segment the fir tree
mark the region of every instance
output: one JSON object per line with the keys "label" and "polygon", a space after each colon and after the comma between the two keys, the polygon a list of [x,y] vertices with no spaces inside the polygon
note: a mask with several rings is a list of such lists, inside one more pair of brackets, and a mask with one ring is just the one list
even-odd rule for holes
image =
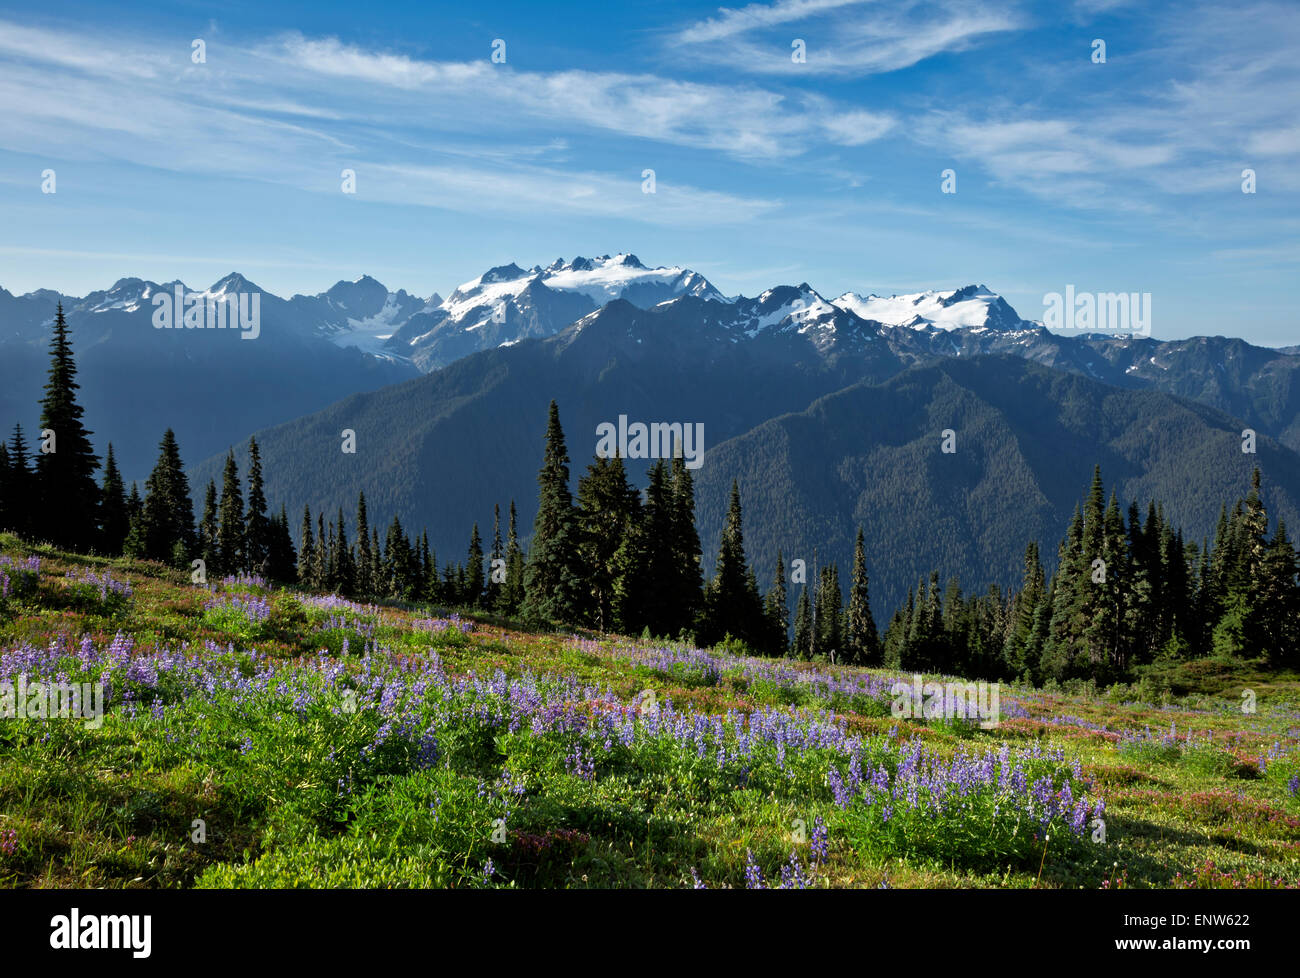
{"label": "fir tree", "polygon": [[767,648],[772,655],[788,655],[789,612],[787,603],[786,570],[783,554],[779,549],[772,583],[765,597],[764,604],[764,612],[770,635]]}
{"label": "fir tree", "polygon": [[127,500],[127,517],[128,531],[123,546],[123,554],[129,556],[142,556],[146,550],[144,518],[144,505],[137,484],[133,481],[131,493]]}
{"label": "fir tree", "polygon": [[198,529],[198,547],[199,557],[203,560],[205,569],[208,574],[216,576],[222,572],[220,556],[218,548],[219,524],[217,501],[218,497],[215,482],[210,480],[205,491],[203,507]]}
{"label": "fir tree", "polygon": [[467,554],[467,569],[464,596],[465,602],[475,607],[481,606],[485,591],[483,560],[484,555],[477,522],[472,525],[472,532]]}
{"label": "fir tree", "polygon": [[828,657],[833,661],[842,661],[844,646],[842,626],[842,593],[839,585],[838,568],[833,562],[821,568],[815,604],[815,616],[817,624],[817,647],[821,654]]}
{"label": "fir tree", "polygon": [[615,579],[619,571],[617,560],[618,548],[639,515],[638,493],[628,484],[622,458],[596,458],[578,484],[577,504],[578,547],[587,587],[584,605],[584,621],[601,630],[612,628]]}
{"label": "fir tree", "polygon": [[[65,549],[85,551],[94,546],[98,537],[99,488],[93,479],[99,463],[82,420],[83,410],[76,400],[76,367],[69,339],[67,323],[60,303],[54,320],[51,344],[51,361],[41,410],[42,450],[36,457],[36,480],[41,509],[53,516],[44,522],[45,532],[52,543]],[[51,441],[53,450],[45,451],[46,443]]]}
{"label": "fir tree", "polygon": [[675,617],[672,621],[674,635],[692,626],[700,613],[703,597],[702,549],[695,523],[695,501],[693,477],[686,464],[678,445],[672,463],[672,515],[671,548],[673,571],[671,581],[672,609]]}
{"label": "fir tree", "polygon": [[192,501],[174,432],[168,428],[160,445],[160,456],[146,483],[142,517],[143,552],[140,556],[178,566],[188,565],[196,546]]}
{"label": "fir tree", "polygon": [[880,641],[870,606],[868,576],[866,566],[864,534],[860,526],[856,538],[847,616],[845,641],[851,663],[861,665],[878,664],[880,657]]}
{"label": "fir tree", "polygon": [[232,450],[228,454],[224,465],[219,510],[219,525],[217,537],[217,551],[222,574],[234,575],[244,569],[244,508],[236,462]]}
{"label": "fir tree", "polygon": [[356,570],[356,592],[363,597],[375,594],[375,583],[372,576],[372,559],[370,547],[370,530],[364,492],[360,491],[358,496],[357,515]]}
{"label": "fir tree", "polygon": [[310,589],[312,585],[312,568],[315,562],[315,543],[313,535],[312,522],[309,506],[305,505],[301,524],[297,565],[297,577],[299,585],[304,588]]}
{"label": "fir tree", "polygon": [[794,633],[792,651],[795,657],[806,660],[812,657],[812,633],[813,629],[812,608],[806,583],[801,590],[797,605],[794,623]]}
{"label": "fir tree", "polygon": [[271,544],[270,537],[270,521],[267,514],[267,502],[264,491],[263,476],[259,448],[255,439],[250,437],[247,510],[244,521],[244,534],[245,564],[252,573],[266,574],[269,561]]}
{"label": "fir tree", "polygon": [[120,555],[129,529],[125,487],[116,463],[111,441],[107,447],[103,481],[101,490],[100,525],[100,547],[104,553],[114,557]]}
{"label": "fir tree", "polygon": [[30,466],[30,451],[20,424],[15,424],[10,440],[7,454],[8,460],[6,497],[7,527],[22,538],[30,538],[34,533],[36,526],[36,477]]}
{"label": "fir tree", "polygon": [[316,519],[316,535],[309,572],[310,588],[315,591],[326,591],[329,586],[329,543],[322,511],[318,511]]}
{"label": "fir tree", "polygon": [[498,502],[494,506],[493,535],[492,546],[489,559],[487,591],[489,596],[485,605],[490,609],[495,610],[499,609],[502,592],[501,583],[498,579],[498,569],[504,570],[505,563],[500,518],[500,506]]}
{"label": "fir tree", "polygon": [[578,534],[569,485],[569,459],[555,401],[550,402],[543,463],[538,475],[539,505],[534,525],[533,541],[527,565],[523,614],[530,620],[554,623],[577,621],[582,605],[583,577],[578,548]]}
{"label": "fir tree", "polygon": [[337,545],[338,553],[335,563],[336,586],[340,593],[350,595],[355,593],[355,569],[353,564],[352,551],[347,539],[344,514],[340,506],[337,516]]}
{"label": "fir tree", "polygon": [[283,503],[279,516],[272,519],[268,575],[271,580],[282,582],[292,582],[296,576],[296,559],[286,507]]}
{"label": "fir tree", "polygon": [[517,517],[515,504],[512,498],[510,505],[506,550],[506,578],[504,586],[504,600],[500,610],[504,615],[518,615],[523,601],[525,572],[525,556],[520,546],[517,533]]}
{"label": "fir tree", "polygon": [[752,582],[744,550],[742,513],[738,484],[733,480],[728,511],[721,537],[715,574],[705,594],[700,641],[707,645],[715,644],[729,635],[756,649],[763,646],[763,614],[761,601]]}

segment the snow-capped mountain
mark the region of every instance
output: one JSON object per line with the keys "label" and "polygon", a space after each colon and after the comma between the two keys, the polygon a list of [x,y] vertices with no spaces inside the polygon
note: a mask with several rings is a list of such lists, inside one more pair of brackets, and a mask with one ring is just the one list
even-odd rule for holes
{"label": "snow-capped mountain", "polygon": [[1018,330],[1035,328],[1035,324],[1023,320],[1006,301],[983,285],[970,285],[954,291],[928,291],[914,294],[883,297],[872,294],[865,297],[852,292],[846,293],[833,300],[834,305],[853,312],[862,318],[887,325],[917,328],[934,327],[945,330],[966,329]]}
{"label": "snow-capped mountain", "polygon": [[702,275],[681,266],[648,268],[633,254],[620,254],[589,259],[578,256],[568,263],[559,258],[544,268],[538,264],[526,270],[513,263],[493,268],[456,288],[444,302],[411,318],[386,346],[387,350],[412,360],[424,370],[431,370],[476,351],[515,343],[523,339],[553,335],[574,321],[618,298],[644,309],[685,295],[728,302]]}

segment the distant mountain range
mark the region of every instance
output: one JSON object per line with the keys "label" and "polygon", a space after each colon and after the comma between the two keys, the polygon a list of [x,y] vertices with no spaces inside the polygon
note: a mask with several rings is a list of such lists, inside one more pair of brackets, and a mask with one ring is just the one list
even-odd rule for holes
{"label": "distant mountain range", "polygon": [[[648,267],[632,254],[491,269],[443,297],[394,292],[368,275],[313,296],[277,297],[233,273],[199,294],[261,293],[261,331],[254,343],[228,331],[153,329],[153,297],[178,285],[122,278],[111,289],[76,298],[44,290],[16,297],[0,288],[0,425],[22,421],[32,435],[47,358],[48,325],[60,300],[70,320],[87,420],[101,449],[112,438],[127,479],[144,479],[163,428],[174,427],[200,490],[227,450],[256,431],[267,455],[272,503],[352,508],[363,487],[375,517],[428,526],[437,546],[461,551],[470,522],[490,519],[490,502],[515,499],[529,524],[546,402],[558,399],[578,475],[593,451],[595,424],[618,419],[704,423],[706,462],[699,476],[701,524],[707,548],[713,548],[729,478],[743,477],[754,556],[766,564],[777,548],[815,547],[844,561],[852,523],[864,519],[890,548],[882,593],[897,597],[917,569],[943,565],[977,582],[1007,578],[1028,535],[1055,533],[1096,460],[1127,494],[1165,497],[1194,533],[1242,488],[1242,469],[1260,460],[1285,513],[1300,495],[1290,469],[1300,442],[1300,348],[1266,349],[1224,336],[1168,341],[1113,335],[1058,335],[1027,319],[985,285],[888,297],[847,293],[828,300],[806,283],[776,286],[754,297],[724,295],[699,274],[683,266]],[[937,473],[928,493],[904,486],[927,466],[945,411],[975,419],[1007,441],[978,469],[974,452]],[[1256,429],[1261,454],[1221,458],[1222,437]],[[1054,461],[1050,440],[1035,454],[1033,433],[1051,420],[1072,434]],[[338,453],[341,429],[357,431],[358,455]],[[975,492],[958,516],[947,490]],[[844,406],[870,404],[873,417],[859,418]],[[999,523],[997,499],[1019,500]],[[1000,400],[999,383],[1022,400]]]}
{"label": "distant mountain range", "polygon": [[[1196,538],[1211,530],[1220,503],[1244,493],[1252,464],[1264,468],[1271,510],[1292,521],[1300,517],[1300,455],[1261,433],[1256,456],[1241,453],[1241,422],[1215,409],[1158,391],[1117,388],[1077,372],[1062,372],[1010,355],[938,357],[909,352],[913,346],[832,304],[812,307],[809,289],[792,287],[728,304],[689,295],[644,309],[616,299],[548,339],[529,339],[473,354],[417,380],[340,401],[325,410],[259,433],[271,499],[352,515],[358,490],[365,490],[372,519],[427,528],[441,557],[461,560],[473,521],[486,536],[494,503],[516,502],[526,535],[531,529],[547,402],[558,400],[577,479],[595,452],[598,425],[626,416],[630,421],[704,424],[706,461],[697,475],[701,535],[709,561],[716,550],[730,479],[741,481],[750,554],[766,576],[776,553],[848,563],[857,522],[869,529],[878,597],[890,607],[919,574],[937,567],[978,588],[1015,577],[1026,540],[1039,538],[1051,563],[1056,539],[1098,462],[1124,502],[1155,495]],[[219,475],[220,457],[193,467],[196,488]],[[957,454],[940,453],[940,433],[947,427],[958,433]],[[340,452],[342,430],[356,432],[356,455]],[[633,478],[642,486],[647,459],[629,461]]]}

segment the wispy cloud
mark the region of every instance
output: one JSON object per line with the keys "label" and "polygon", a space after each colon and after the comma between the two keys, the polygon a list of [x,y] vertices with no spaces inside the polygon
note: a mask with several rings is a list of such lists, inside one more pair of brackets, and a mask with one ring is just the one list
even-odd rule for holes
{"label": "wispy cloud", "polygon": [[[771,5],[753,4],[737,9],[723,9],[719,16],[693,24],[671,36],[673,45],[686,49],[690,56],[755,74],[790,75],[821,74],[863,76],[902,70],[942,53],[966,51],[990,36],[1023,27],[1023,19],[1007,5],[994,6],[974,0],[930,2],[907,0],[781,0]],[[792,46],[795,40],[803,41],[802,58],[796,58]]]}

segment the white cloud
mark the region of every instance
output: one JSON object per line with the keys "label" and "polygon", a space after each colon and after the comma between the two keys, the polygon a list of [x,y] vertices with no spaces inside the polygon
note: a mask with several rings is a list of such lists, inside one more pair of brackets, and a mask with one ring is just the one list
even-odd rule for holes
{"label": "white cloud", "polygon": [[[719,17],[696,23],[673,35],[671,41],[691,57],[753,73],[792,75],[825,74],[853,76],[873,75],[904,69],[939,54],[969,50],[989,35],[1011,31],[1023,26],[1021,18],[1010,9],[965,0],[958,2],[923,3],[918,0],[782,0],[772,5],[755,4],[735,10],[723,9]],[[806,62],[792,60],[791,40],[796,35],[806,43]]]}

